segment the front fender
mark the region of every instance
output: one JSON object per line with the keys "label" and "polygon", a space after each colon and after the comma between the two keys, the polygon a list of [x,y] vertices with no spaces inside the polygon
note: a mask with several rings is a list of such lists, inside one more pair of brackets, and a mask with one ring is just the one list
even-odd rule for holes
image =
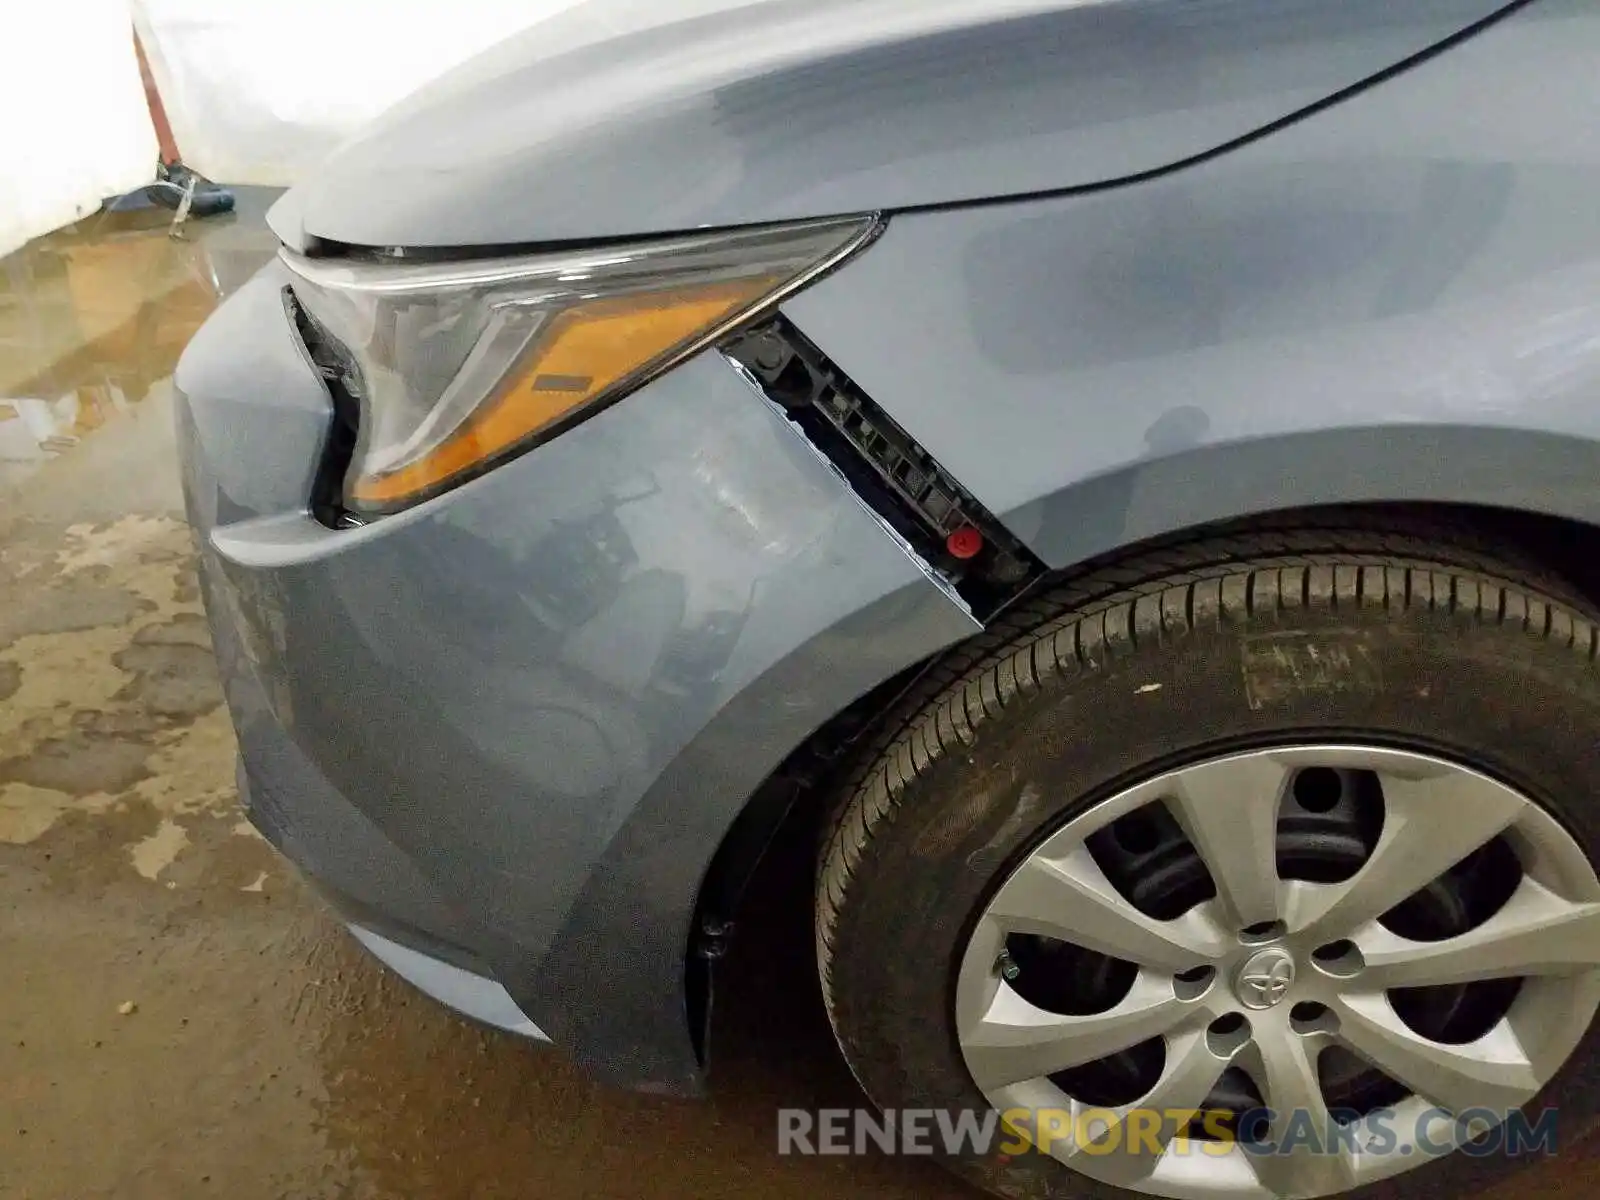
{"label": "front fender", "polygon": [[788,316],[1050,566],[1063,566],[1123,544],[1204,522],[1305,505],[1369,501],[1436,501],[1505,506],[1600,523],[1600,243],[1599,97],[1592,69],[1600,54],[1600,10],[1582,0],[1544,0],[1408,72],[1234,152],[1158,179],[1092,194],[896,218],[872,252],[786,307]]}

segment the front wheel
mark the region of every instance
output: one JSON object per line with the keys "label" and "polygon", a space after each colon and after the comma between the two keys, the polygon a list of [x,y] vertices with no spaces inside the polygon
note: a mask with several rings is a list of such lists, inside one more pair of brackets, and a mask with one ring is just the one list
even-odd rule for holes
{"label": "front wheel", "polygon": [[1165,550],[1067,586],[925,693],[863,764],[834,821],[818,874],[817,934],[825,1001],[843,1053],[870,1097],[884,1110],[942,1110],[950,1165],[1005,1196],[1136,1193],[1184,1198],[1461,1195],[1533,1157],[1555,1137],[1572,1146],[1594,1119],[1600,996],[1600,739],[1600,632],[1562,587],[1476,553],[1369,532],[1309,529]]}

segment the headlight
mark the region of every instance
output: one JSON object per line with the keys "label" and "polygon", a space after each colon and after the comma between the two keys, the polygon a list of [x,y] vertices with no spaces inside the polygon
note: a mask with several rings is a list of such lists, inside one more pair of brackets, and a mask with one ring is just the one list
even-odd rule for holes
{"label": "headlight", "polygon": [[355,263],[307,258],[285,250],[281,256],[295,277],[291,287],[303,308],[355,361],[360,412],[357,442],[344,483],[343,503],[361,512],[383,512],[406,506],[461,482],[573,425],[714,340],[759,309],[780,300],[869,241],[878,226],[873,218],[815,222],[565,253],[450,263]]}

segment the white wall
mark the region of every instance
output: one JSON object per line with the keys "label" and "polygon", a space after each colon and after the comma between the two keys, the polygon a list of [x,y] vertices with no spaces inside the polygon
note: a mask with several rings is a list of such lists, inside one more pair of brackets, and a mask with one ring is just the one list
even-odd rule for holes
{"label": "white wall", "polygon": [[367,121],[449,67],[580,0],[0,0],[0,253],[96,210],[103,199],[150,183],[159,156],[130,33],[136,26],[185,163],[224,183],[287,186]]}
{"label": "white wall", "polygon": [[0,0],[0,256],[31,238],[95,211],[104,198],[141,186],[152,179],[158,152],[132,41],[127,0]]}
{"label": "white wall", "polygon": [[185,163],[222,182],[286,186],[367,121],[437,75],[507,36],[578,2],[574,0],[132,0],[135,20]]}

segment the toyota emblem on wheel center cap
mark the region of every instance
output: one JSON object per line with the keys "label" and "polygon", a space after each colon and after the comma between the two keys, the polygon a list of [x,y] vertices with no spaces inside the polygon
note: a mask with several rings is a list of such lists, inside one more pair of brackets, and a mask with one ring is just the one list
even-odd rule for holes
{"label": "toyota emblem on wheel center cap", "polygon": [[1270,948],[1251,956],[1241,967],[1236,982],[1236,991],[1240,1002],[1250,1009],[1261,1010],[1270,1008],[1278,1004],[1288,992],[1295,979],[1296,969],[1292,956],[1282,949]]}

